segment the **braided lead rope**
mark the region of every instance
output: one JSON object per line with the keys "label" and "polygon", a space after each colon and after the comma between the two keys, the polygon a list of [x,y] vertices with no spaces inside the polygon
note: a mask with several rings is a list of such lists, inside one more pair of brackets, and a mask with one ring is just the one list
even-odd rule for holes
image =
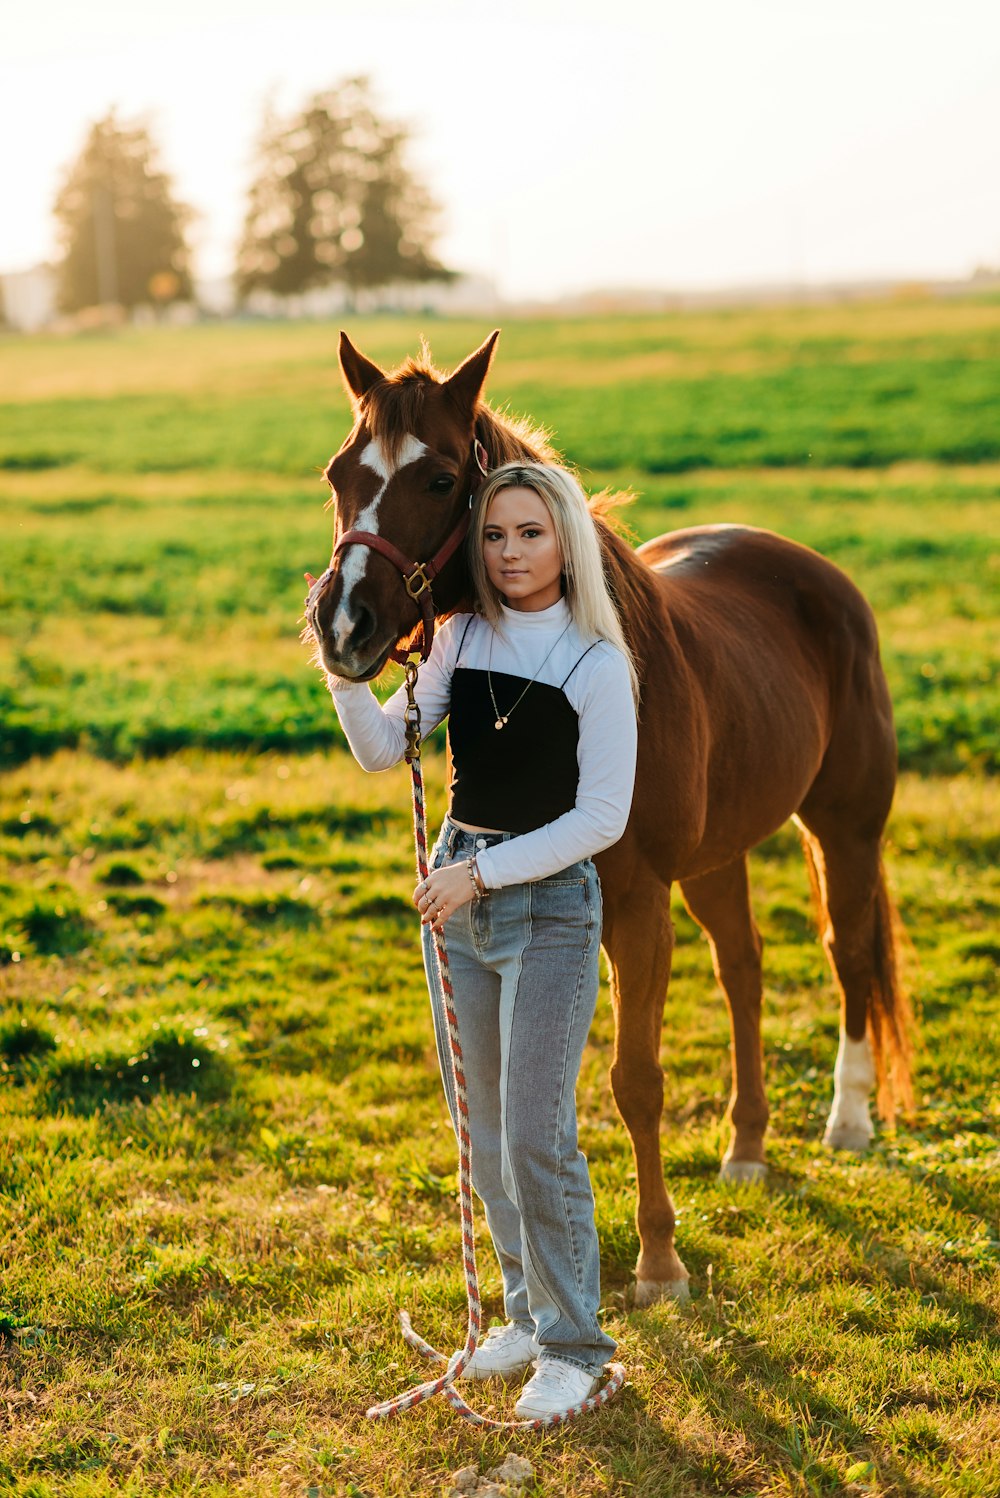
{"label": "braided lead rope", "polygon": [[[450,1384],[442,1391],[450,1404],[469,1422],[494,1429],[515,1429],[534,1430],[561,1425],[578,1416],[595,1410],[608,1402],[621,1389],[625,1375],[624,1365],[611,1362],[608,1367],[612,1375],[601,1389],[586,1400],[562,1413],[545,1418],[503,1421],[483,1416],[473,1410]],[[432,1347],[413,1328],[407,1311],[401,1311],[400,1320],[404,1339],[424,1356],[433,1361],[446,1361],[443,1355]]]}
{"label": "braided lead rope", "polygon": [[[468,1320],[466,1340],[460,1352],[448,1360],[413,1329],[409,1315],[404,1309],[399,1315],[404,1340],[427,1359],[449,1365],[444,1373],[388,1400],[373,1405],[365,1412],[370,1419],[386,1419],[440,1394],[469,1422],[492,1429],[534,1430],[558,1426],[604,1405],[616,1394],[624,1382],[625,1368],[616,1362],[608,1365],[611,1376],[600,1391],[567,1410],[548,1417],[523,1420],[497,1420],[477,1414],[452,1386],[474,1355],[480,1337],[482,1312],[476,1263],[472,1189],[471,1143],[466,1078],[448,957],[443,931],[433,930],[434,948],[450,1043],[450,1054],[458,1120],[460,1208],[463,1259],[467,1292]],[[407,759],[411,767],[413,823],[418,880],[423,883],[428,875],[425,797],[420,752],[420,716],[414,693],[420,656],[411,654],[406,662],[407,710]]]}

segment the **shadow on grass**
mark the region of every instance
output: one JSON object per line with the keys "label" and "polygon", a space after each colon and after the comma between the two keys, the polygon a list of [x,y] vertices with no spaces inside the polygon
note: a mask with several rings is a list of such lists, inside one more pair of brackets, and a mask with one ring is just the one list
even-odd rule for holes
{"label": "shadow on grass", "polygon": [[956,1211],[973,1215],[988,1222],[996,1219],[997,1210],[995,1181],[987,1179],[991,1168],[985,1155],[982,1160],[982,1181],[977,1185],[952,1180],[944,1168],[921,1165],[900,1160],[893,1160],[890,1167],[894,1173],[903,1175],[932,1194],[944,1205]]}
{"label": "shadow on grass", "polygon": [[248,894],[221,891],[203,895],[198,900],[199,905],[212,909],[230,911],[255,926],[276,925],[305,928],[315,927],[320,921],[320,915],[316,908],[307,902],[290,895],[252,893]]}
{"label": "shadow on grass", "polygon": [[[1000,1336],[1000,1319],[989,1306],[946,1283],[925,1265],[915,1266],[909,1254],[896,1244],[859,1228],[848,1208],[814,1184],[810,1184],[808,1193],[801,1198],[806,1209],[830,1231],[843,1238],[866,1266],[870,1265],[899,1287],[907,1286],[919,1294],[933,1293],[937,1306],[954,1314],[958,1320],[958,1330],[948,1341],[973,1340],[983,1335]],[[903,1172],[926,1185],[919,1175]]]}
{"label": "shadow on grass", "polygon": [[[405,822],[404,813],[391,809],[369,809],[337,805],[320,808],[312,806],[289,812],[279,812],[265,805],[244,816],[233,816],[206,850],[206,857],[224,859],[242,853],[267,853],[272,838],[282,834],[286,836],[304,831],[313,835],[318,829],[333,837],[339,837],[347,841],[357,841],[384,833],[390,823]],[[304,752],[303,746],[297,746],[299,753]]]}
{"label": "shadow on grass", "polygon": [[[683,1328],[678,1335],[682,1345],[672,1351],[684,1353],[681,1380],[714,1425],[750,1447],[742,1462],[772,1474],[779,1469],[791,1478],[791,1490],[819,1495],[844,1493],[845,1471],[856,1463],[870,1463],[880,1486],[911,1498],[934,1498],[935,1488],[909,1477],[892,1458],[877,1452],[869,1426],[861,1424],[840,1405],[817,1391],[812,1382],[791,1370],[751,1337],[718,1317],[707,1306],[694,1312],[708,1333],[716,1332],[726,1351],[721,1356],[701,1350],[694,1357],[683,1345]],[[694,1448],[688,1458],[691,1474],[702,1479],[711,1492],[746,1493],[747,1477],[735,1460],[717,1451]],[[655,1361],[664,1359],[663,1337],[644,1335],[640,1316],[632,1317],[632,1327]],[[761,1396],[765,1389],[769,1403],[781,1400],[798,1415],[791,1424],[778,1420],[764,1409]],[[651,1438],[648,1429],[643,1431],[643,1440]]]}
{"label": "shadow on grass", "polygon": [[[419,1429],[419,1415],[409,1417],[414,1423],[413,1457],[418,1466],[456,1468],[470,1462],[482,1470],[499,1461],[508,1449],[526,1453],[539,1473],[571,1450],[599,1465],[612,1481],[621,1476],[629,1490],[658,1495],[751,1494],[768,1479],[770,1492],[778,1472],[786,1475],[787,1491],[823,1497],[863,1490],[844,1486],[851,1467],[866,1468],[866,1479],[906,1498],[934,1498],[935,1488],[909,1477],[892,1458],[876,1451],[869,1431],[776,1360],[752,1348],[738,1374],[713,1357],[685,1358],[684,1385],[705,1416],[703,1440],[692,1439],[651,1408],[651,1400],[630,1381],[607,1407],[549,1433],[491,1432],[487,1435],[455,1418],[454,1431]],[[502,1408],[495,1405],[488,1392],[475,1387],[469,1400],[475,1409],[510,1418],[517,1389],[509,1389]],[[766,1413],[757,1391],[765,1388],[797,1411],[790,1425]],[[657,1337],[645,1338],[632,1321],[653,1359],[662,1361],[664,1350]],[[385,1397],[384,1387],[370,1389],[372,1398]],[[418,1371],[425,1377],[431,1366],[423,1362]]]}
{"label": "shadow on grass", "polygon": [[201,1033],[176,1025],[157,1026],[147,1041],[130,1053],[110,1051],[83,1057],[51,1058],[44,1074],[44,1085],[49,1103],[77,1114],[95,1113],[115,1103],[146,1100],[162,1092],[197,1096],[200,1100],[215,1101],[229,1094],[233,1084],[232,1068]]}
{"label": "shadow on grass", "polygon": [[43,1071],[57,1044],[50,1032],[22,1017],[0,1025],[0,1073],[16,1083],[21,1083],[31,1080]]}

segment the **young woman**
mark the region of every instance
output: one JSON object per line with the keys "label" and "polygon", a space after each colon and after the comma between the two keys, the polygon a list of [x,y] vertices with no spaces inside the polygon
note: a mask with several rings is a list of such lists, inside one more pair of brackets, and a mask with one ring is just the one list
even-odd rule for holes
{"label": "young woman", "polygon": [[[490,1330],[464,1373],[469,1378],[514,1374],[536,1363],[516,1405],[517,1416],[530,1419],[563,1412],[592,1394],[616,1345],[599,1326],[599,1252],[587,1163],[577,1144],[575,1085],[596,1000],[601,923],[601,894],[591,856],[621,838],[631,806],[636,750],[635,671],[604,577],[598,537],[583,492],[568,471],[547,465],[505,465],[488,476],[477,497],[468,541],[479,612],[454,616],[439,630],[416,687],[424,733],[448,716],[453,773],[449,810],[430,861],[429,878],[413,892],[424,926],[424,955],[432,997],[439,1058],[453,1120],[455,1111],[449,1047],[433,951],[433,928],[445,931],[468,1086],[474,1187],[482,1200],[503,1276],[506,1326]],[[351,749],[366,770],[388,769],[404,754],[404,691],[381,707],[366,685],[330,677],[330,688]]]}

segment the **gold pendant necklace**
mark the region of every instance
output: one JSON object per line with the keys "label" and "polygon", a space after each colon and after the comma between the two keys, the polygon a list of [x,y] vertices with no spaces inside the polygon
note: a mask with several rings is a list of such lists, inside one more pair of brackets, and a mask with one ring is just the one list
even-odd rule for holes
{"label": "gold pendant necklace", "polygon": [[506,714],[501,714],[494,693],[491,674],[493,637],[491,633],[487,674],[490,696],[496,717],[494,725],[495,730],[500,731],[508,722],[510,717],[534,683],[555,649],[569,630],[573,621],[571,619],[549,650],[537,669],[535,673]]}

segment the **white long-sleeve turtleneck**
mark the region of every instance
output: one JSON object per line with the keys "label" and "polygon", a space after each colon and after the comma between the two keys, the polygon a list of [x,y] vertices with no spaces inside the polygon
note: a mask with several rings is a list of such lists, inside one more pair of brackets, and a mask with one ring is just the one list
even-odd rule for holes
{"label": "white long-sleeve turtleneck", "polygon": [[[420,671],[416,691],[424,735],[447,717],[451,699],[451,680],[455,671],[468,668],[508,674],[561,687],[578,718],[578,783],[575,807],[551,822],[482,851],[476,860],[486,886],[495,889],[545,878],[615,843],[625,830],[633,794],[636,752],[636,719],[626,659],[605,640],[587,652],[591,642],[580,637],[564,599],[547,609],[533,612],[503,609],[502,627],[495,631],[482,616],[455,615],[438,630],[429,658]],[[382,706],[365,684],[330,676],[328,682],[349,746],[362,767],[371,771],[388,769],[401,760],[405,745],[405,688],[401,688]]]}

